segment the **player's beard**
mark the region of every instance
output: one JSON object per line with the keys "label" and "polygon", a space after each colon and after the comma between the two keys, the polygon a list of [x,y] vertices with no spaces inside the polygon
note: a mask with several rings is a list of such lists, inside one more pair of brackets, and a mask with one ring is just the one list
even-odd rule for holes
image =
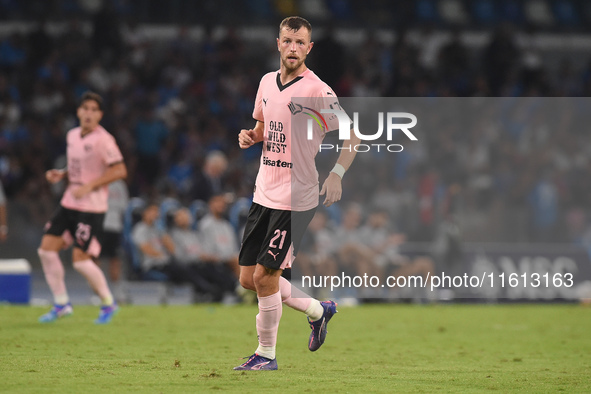
{"label": "player's beard", "polygon": [[299,69],[304,62],[305,61],[305,57],[302,59],[298,59],[298,60],[295,64],[291,64],[288,57],[286,56],[282,61],[284,67],[287,72],[290,73]]}

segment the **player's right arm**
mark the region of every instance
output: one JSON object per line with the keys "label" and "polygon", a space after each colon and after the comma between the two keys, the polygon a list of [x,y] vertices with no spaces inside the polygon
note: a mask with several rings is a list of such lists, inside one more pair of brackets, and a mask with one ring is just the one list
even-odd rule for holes
{"label": "player's right arm", "polygon": [[60,181],[67,176],[67,169],[63,168],[65,169],[54,169],[48,170],[45,174],[46,178],[49,183],[54,184]]}
{"label": "player's right arm", "polygon": [[255,144],[264,140],[264,122],[258,121],[253,129],[243,129],[240,131],[238,139],[240,148],[242,149],[246,149]]}

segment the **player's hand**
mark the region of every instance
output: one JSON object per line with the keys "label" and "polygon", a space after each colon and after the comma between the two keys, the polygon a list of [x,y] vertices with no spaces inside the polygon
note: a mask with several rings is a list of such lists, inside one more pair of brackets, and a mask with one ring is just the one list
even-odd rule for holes
{"label": "player's hand", "polygon": [[77,188],[72,191],[74,198],[79,199],[90,193],[92,190],[92,188],[88,183]]}
{"label": "player's hand", "polygon": [[247,130],[246,129],[242,129],[239,134],[238,139],[240,148],[242,149],[246,149],[255,144],[256,140],[255,142],[256,135],[255,131],[251,129]]}
{"label": "player's hand", "polygon": [[64,178],[65,174],[65,171],[56,169],[51,169],[53,170],[48,170],[45,174],[46,178],[49,183],[54,184],[60,181]]}
{"label": "player's hand", "polygon": [[331,206],[334,203],[340,201],[342,194],[342,187],[341,178],[335,172],[330,172],[321,189],[320,195],[326,195],[323,205],[327,207]]}

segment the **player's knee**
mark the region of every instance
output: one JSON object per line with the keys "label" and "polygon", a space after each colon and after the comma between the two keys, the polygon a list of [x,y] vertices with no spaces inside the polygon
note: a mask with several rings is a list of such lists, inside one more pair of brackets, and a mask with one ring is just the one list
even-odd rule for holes
{"label": "player's knee", "polygon": [[41,244],[38,250],[38,253],[41,253],[41,251],[48,252],[58,252],[64,247],[64,242],[62,238],[56,236],[44,235],[42,239]]}
{"label": "player's knee", "polygon": [[265,267],[261,269],[256,269],[253,275],[253,279],[255,288],[259,289],[259,288],[268,286],[272,282],[278,281],[277,270],[273,270]]}
{"label": "player's knee", "polygon": [[254,282],[252,275],[241,275],[239,279],[240,283],[242,287],[248,290],[256,291],[256,290]]}

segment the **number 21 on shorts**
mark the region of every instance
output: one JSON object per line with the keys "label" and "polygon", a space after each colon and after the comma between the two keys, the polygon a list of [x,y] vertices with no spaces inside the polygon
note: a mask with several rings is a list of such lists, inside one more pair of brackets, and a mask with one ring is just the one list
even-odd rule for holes
{"label": "number 21 on shorts", "polygon": [[[270,240],[269,247],[282,249],[284,244],[285,239],[287,232],[286,230],[281,231],[279,228],[274,231],[274,235],[272,239]],[[280,236],[282,238],[281,239],[278,247],[275,243]]]}

